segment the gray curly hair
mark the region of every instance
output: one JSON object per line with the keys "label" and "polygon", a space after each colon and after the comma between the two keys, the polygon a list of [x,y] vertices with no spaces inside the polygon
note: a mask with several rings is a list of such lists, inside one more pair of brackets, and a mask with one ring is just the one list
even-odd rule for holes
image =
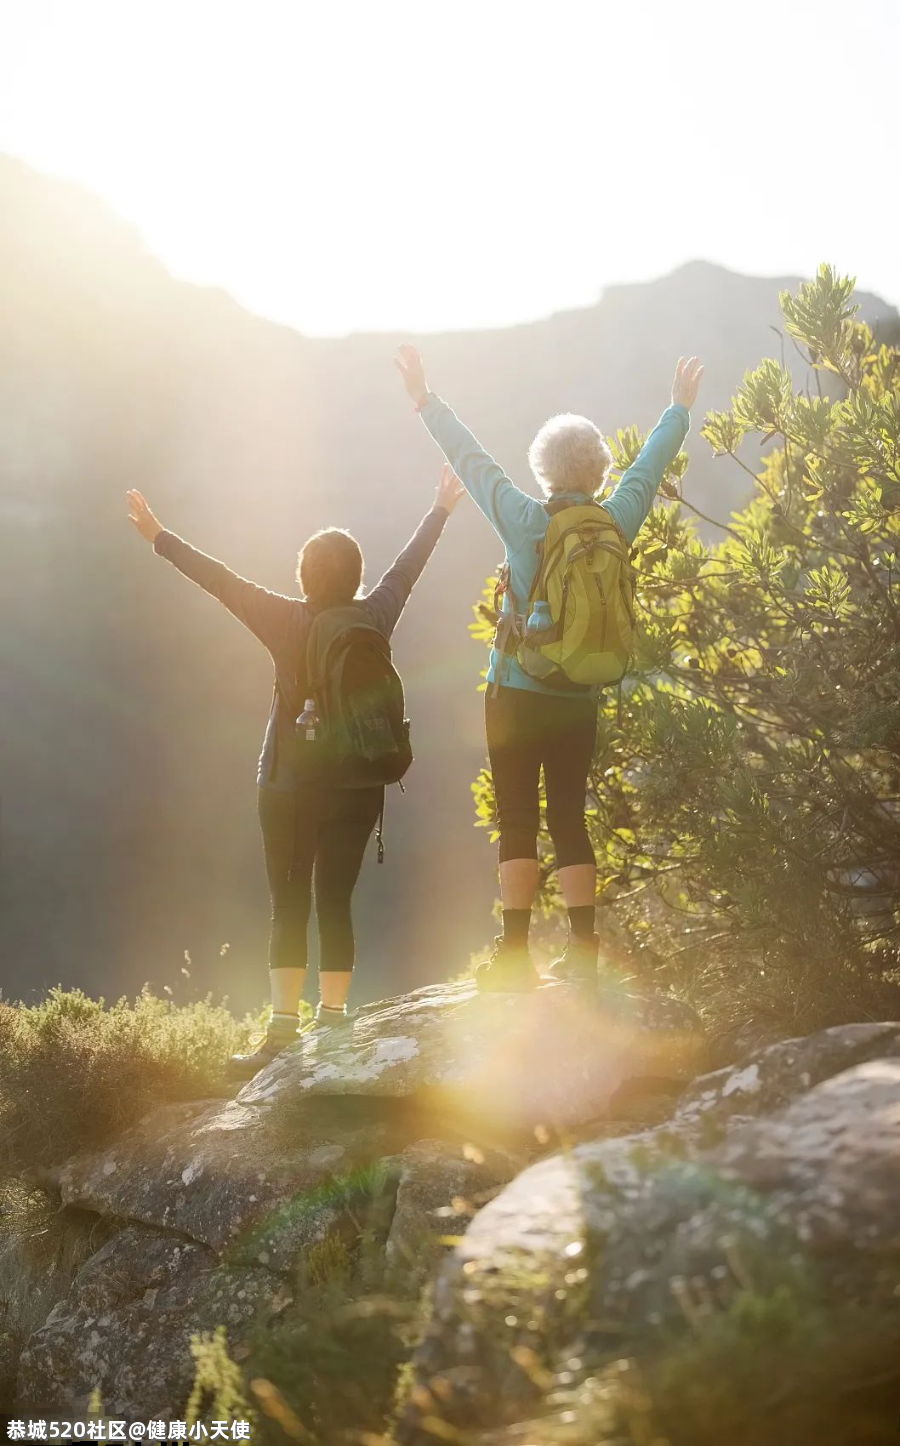
{"label": "gray curly hair", "polygon": [[562,492],[573,492],[593,496],[605,483],[612,461],[612,455],[599,429],[587,417],[571,414],[561,414],[551,418],[540,429],[529,449],[528,458],[532,471],[546,495]]}

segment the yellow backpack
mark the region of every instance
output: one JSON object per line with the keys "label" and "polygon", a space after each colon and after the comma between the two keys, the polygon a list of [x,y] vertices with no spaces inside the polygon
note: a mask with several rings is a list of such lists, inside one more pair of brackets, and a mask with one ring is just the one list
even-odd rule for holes
{"label": "yellow backpack", "polygon": [[610,514],[598,503],[574,504],[561,500],[547,505],[550,520],[545,538],[539,546],[540,558],[525,617],[515,617],[515,601],[511,596],[512,610],[501,618],[498,646],[514,655],[529,675],[562,688],[573,685],[592,689],[618,683],[624,675],[633,649],[635,628],[634,599],[635,586],[629,545]]}

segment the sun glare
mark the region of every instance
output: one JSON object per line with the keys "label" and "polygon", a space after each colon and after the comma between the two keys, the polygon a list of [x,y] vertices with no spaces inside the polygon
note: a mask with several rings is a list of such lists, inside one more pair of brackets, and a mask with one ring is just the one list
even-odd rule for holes
{"label": "sun glare", "polygon": [[[242,4],[88,0],[76,7],[44,0],[21,0],[4,7],[0,84],[0,145],[43,169],[91,185],[143,233],[148,247],[181,277],[225,287],[251,308],[317,334],[376,328],[432,329],[506,324],[593,301],[607,283],[651,278],[696,255],[755,272],[811,271],[823,256],[869,268],[860,280],[894,298],[900,293],[897,262],[886,242],[854,226],[851,209],[832,206],[834,155],[845,145],[838,126],[818,138],[802,97],[772,94],[772,68],[791,46],[804,47],[811,67],[828,34],[821,5],[816,28],[806,26],[806,8],[761,3],[737,25],[737,11],[699,0],[688,16],[655,0],[636,9],[588,0],[563,0],[554,7],[460,3],[316,6],[279,0]],[[889,103],[883,30],[897,25],[888,5],[872,4],[859,19],[858,51],[842,58],[846,70],[864,64],[874,109]],[[804,206],[798,209],[788,169],[773,162],[787,144],[804,146]],[[853,151],[858,186],[865,189],[865,156]],[[778,53],[765,15],[777,16]],[[765,176],[765,202],[755,195]]]}

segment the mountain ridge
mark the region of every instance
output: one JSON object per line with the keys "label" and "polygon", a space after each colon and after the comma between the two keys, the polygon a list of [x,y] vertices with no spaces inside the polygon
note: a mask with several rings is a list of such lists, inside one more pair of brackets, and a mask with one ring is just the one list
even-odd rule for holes
{"label": "mountain ridge", "polygon": [[[0,955],[4,993],[39,991],[57,980],[112,993],[154,986],[229,993],[244,1008],[263,991],[266,895],[254,810],[253,772],[271,689],[271,664],[254,641],[140,545],[124,522],[123,490],[139,486],[167,526],[243,574],[290,593],[297,551],[307,535],[324,525],[348,526],[364,547],[370,581],[389,565],[430,503],[440,456],[409,408],[390,361],[399,332],[318,339],[245,311],[228,293],[175,279],[98,197],[81,217],[78,190],[0,159],[0,201],[8,221],[0,237],[0,617]],[[486,832],[474,832],[469,784],[485,758],[477,681],[484,657],[468,636],[471,607],[501,548],[484,520],[464,505],[451,521],[396,636],[397,657],[409,692],[417,759],[408,799],[388,802],[388,867],[363,873],[357,907],[362,939],[358,993],[367,998],[438,978],[489,935],[495,860]],[[746,369],[771,352],[779,286],[698,262],[654,283],[608,288],[596,306],[492,331],[439,333],[421,340],[432,382],[521,484],[530,486],[524,454],[535,430],[554,411],[582,411],[609,432],[633,422],[647,429],[666,404],[674,359],[695,351],[707,362],[703,406],[725,407]],[[723,517],[745,496],[744,479],[713,460],[694,423],[688,493],[704,511]],[[896,313],[876,298],[863,297],[865,315],[882,325],[896,324]]]}

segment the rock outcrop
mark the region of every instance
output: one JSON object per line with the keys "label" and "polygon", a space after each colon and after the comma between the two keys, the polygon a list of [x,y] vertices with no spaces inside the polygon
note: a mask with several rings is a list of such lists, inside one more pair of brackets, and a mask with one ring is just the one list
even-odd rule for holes
{"label": "rock outcrop", "polygon": [[[679,1446],[759,1446],[774,1440],[816,1441],[816,1446],[882,1446],[895,1439],[900,1380],[900,1024],[855,1024],[759,1049],[731,1067],[700,1076],[705,1052],[697,1020],[680,1004],[607,992],[591,1009],[569,986],[549,985],[533,996],[480,997],[469,983],[424,990],[362,1010],[350,1028],[303,1039],[234,1097],[156,1108],[116,1141],[43,1174],[58,1237],[52,1267],[0,1222],[0,1405],[75,1413],[98,1391],[106,1410],[132,1420],[181,1418],[193,1379],[192,1338],[225,1327],[229,1352],[250,1379],[280,1381],[316,1443],[383,1436],[401,1446],[629,1446],[648,1440]],[[392,1408],[398,1367],[414,1351],[399,1404]]]}
{"label": "rock outcrop", "polygon": [[223,1325],[238,1360],[251,1334],[276,1334],[313,1282],[345,1271],[350,1292],[364,1242],[366,1290],[415,1296],[450,1241],[462,1236],[473,1216],[549,1142],[582,1138],[634,1116],[642,1101],[671,1098],[703,1067],[703,1038],[692,1012],[668,998],[652,1002],[620,992],[587,1009],[571,987],[550,984],[532,996],[479,996],[470,983],[424,990],[363,1009],[348,1028],[302,1039],[231,1100],[206,1100],[157,1109],[105,1149],[72,1158],[43,1180],[63,1221],[93,1222],[95,1247],[77,1253],[71,1278],[53,1293],[40,1320],[16,1318],[12,1291],[0,1298],[0,1367],[15,1408],[77,1409],[97,1390],[107,1410],[132,1419],[172,1419],[182,1411],[193,1378],[190,1337]]}
{"label": "rock outcrop", "polygon": [[530,1136],[537,1125],[553,1129],[581,1129],[593,1119],[606,1119],[633,1086],[683,1081],[694,1075],[705,1048],[697,1019],[690,1009],[665,996],[651,1001],[610,985],[594,1008],[585,1008],[577,989],[549,983],[532,995],[480,994],[468,983],[429,988],[358,1011],[352,1032],[334,1031],[284,1055],[244,1090],[240,1100],[251,1106],[278,1100],[285,1107],[304,1106],[308,1099],[336,1094],[415,1099],[418,1109],[429,1108],[456,1122],[475,1123],[488,1130]]}
{"label": "rock outcrop", "polygon": [[677,1446],[798,1440],[870,1446],[896,1438],[900,1376],[900,1024],[842,1027],[770,1047],[735,1067],[695,1081],[667,1125],[627,1137],[585,1143],[528,1167],[480,1213],[437,1279],[432,1324],[416,1356],[416,1382],[397,1438],[406,1446],[426,1446],[449,1439],[535,1445],[663,1440]]}

